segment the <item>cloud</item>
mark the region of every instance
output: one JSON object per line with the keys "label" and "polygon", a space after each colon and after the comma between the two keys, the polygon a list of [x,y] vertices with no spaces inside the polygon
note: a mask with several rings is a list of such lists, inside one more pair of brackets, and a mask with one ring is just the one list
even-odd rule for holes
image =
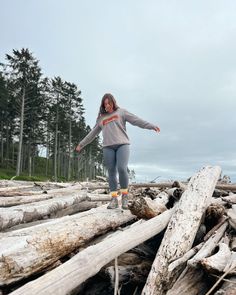
{"label": "cloud", "polygon": [[[40,60],[46,76],[60,75],[65,79],[77,83],[81,89],[86,111],[85,115],[87,124],[94,125],[102,95],[106,92],[111,92],[116,96],[119,105],[148,121],[159,125],[161,129],[160,136],[149,130],[144,130],[131,126],[126,126],[131,140],[131,152],[130,163],[139,179],[151,180],[158,176],[172,179],[189,177],[204,165],[220,165],[224,173],[229,175],[236,183],[235,159],[236,131],[236,61],[235,57],[236,45],[236,21],[235,16],[236,2],[232,0],[226,3],[221,1],[157,1],[151,0],[147,2],[137,0],[125,1],[70,1],[70,6],[66,0],[58,2],[42,0],[36,3],[30,2],[26,5],[10,1],[4,3],[1,25],[1,56],[13,48],[29,46]],[[13,11],[10,24],[7,19],[8,11]],[[23,29],[16,32],[19,22]],[[44,14],[44,22],[40,21]]]}

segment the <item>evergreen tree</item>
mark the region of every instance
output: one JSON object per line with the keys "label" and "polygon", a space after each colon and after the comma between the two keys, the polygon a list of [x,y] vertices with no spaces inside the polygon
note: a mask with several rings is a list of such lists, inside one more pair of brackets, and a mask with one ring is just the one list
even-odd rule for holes
{"label": "evergreen tree", "polygon": [[[7,54],[6,57],[8,69],[9,82],[10,90],[12,95],[15,99],[15,107],[18,114],[17,119],[18,124],[19,128],[18,132],[19,136],[18,152],[17,161],[16,173],[17,177],[20,173],[22,168],[22,149],[24,136],[28,139],[29,147],[30,151],[31,149],[32,136],[36,133],[34,132],[35,126],[38,126],[39,120],[35,115],[41,108],[37,108],[40,104],[38,101],[40,91],[39,87],[41,75],[41,70],[38,64],[38,61],[28,49],[21,48],[23,49],[19,50],[14,50],[12,55]],[[27,123],[26,127],[24,130],[24,124]]]}

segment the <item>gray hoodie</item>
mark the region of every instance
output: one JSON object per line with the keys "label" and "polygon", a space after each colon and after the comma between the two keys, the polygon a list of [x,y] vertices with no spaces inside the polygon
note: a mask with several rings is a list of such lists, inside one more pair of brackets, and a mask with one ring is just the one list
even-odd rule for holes
{"label": "gray hoodie", "polygon": [[117,110],[111,113],[102,115],[97,119],[97,122],[93,129],[89,133],[79,144],[82,148],[93,141],[98,134],[102,131],[103,137],[103,147],[115,145],[126,144],[130,144],[130,141],[126,131],[126,121],[133,125],[144,129],[148,129],[152,130],[156,126],[143,120],[135,115],[122,108],[118,108]]}

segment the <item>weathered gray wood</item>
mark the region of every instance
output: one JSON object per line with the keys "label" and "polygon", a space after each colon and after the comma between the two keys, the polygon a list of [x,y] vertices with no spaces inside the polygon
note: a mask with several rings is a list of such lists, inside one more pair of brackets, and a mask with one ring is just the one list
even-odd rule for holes
{"label": "weathered gray wood", "polygon": [[204,243],[202,242],[191,249],[187,252],[181,257],[173,261],[173,262],[171,261],[168,267],[168,271],[171,272],[176,268],[182,265],[188,261],[186,260],[188,260],[193,256],[203,247]]}
{"label": "weathered gray wood", "polygon": [[[169,188],[173,187],[173,183],[175,182],[164,182],[160,183],[131,183],[130,186],[132,188],[150,187],[165,188]],[[227,191],[231,191],[236,192],[236,184],[223,184],[219,182],[215,186],[215,188],[220,189]],[[109,187],[108,185],[100,184],[101,185],[95,184],[89,184],[89,183],[85,185],[82,186],[85,187],[93,189],[108,189]],[[183,182],[183,184],[188,185],[188,182]],[[184,189],[184,186],[180,187],[182,188],[183,187]]]}
{"label": "weathered gray wood", "polygon": [[215,293],[213,294],[216,295],[235,295],[236,293],[236,276],[233,276],[229,278],[228,277],[227,281],[225,281],[219,290]]}
{"label": "weathered gray wood", "polygon": [[232,205],[232,208],[227,211],[227,214],[229,218],[229,222],[232,227],[236,230],[236,204]]}
{"label": "weathered gray wood", "polygon": [[230,194],[230,195],[223,197],[222,196],[222,200],[228,203],[232,204],[236,204],[236,194]]}
{"label": "weathered gray wood", "polygon": [[32,188],[34,186],[32,185],[18,185],[20,186],[4,187],[0,187],[0,192],[11,191],[16,191],[20,189]]}
{"label": "weathered gray wood", "polygon": [[12,295],[29,295],[34,294],[41,295],[45,294],[50,295],[55,295],[53,294],[62,295],[69,294],[74,289],[88,278],[94,275],[105,265],[110,261],[117,257],[121,254],[131,249],[162,231],[167,226],[173,210],[168,210],[160,215],[121,232],[93,246],[87,248],[77,254],[68,261],[62,265],[34,281],[27,284],[13,292]]}
{"label": "weathered gray wood", "polygon": [[102,205],[101,202],[97,202],[81,201],[81,202],[70,205],[70,206],[55,212],[56,213],[50,214],[50,218],[57,218],[62,217],[67,215],[71,215],[76,213],[85,211],[89,210],[93,208],[95,208]]}
{"label": "weathered gray wood", "polygon": [[228,225],[228,222],[224,222],[218,230],[205,242],[203,246],[196,255],[192,258],[188,260],[187,264],[192,267],[197,267],[201,260],[206,257],[211,255],[218,244],[220,240],[223,236]]}
{"label": "weathered gray wood", "polygon": [[36,181],[38,182],[33,181],[29,181],[11,180],[0,180],[0,187],[15,187],[32,186],[55,186],[63,188],[69,186],[74,185],[70,182],[52,182],[48,181],[44,182]]}
{"label": "weathered gray wood", "polygon": [[210,202],[217,181],[220,175],[221,170],[219,166],[211,167],[207,166],[194,175],[188,184],[187,188],[182,195],[177,205],[174,213],[169,223],[161,244],[158,251],[150,272],[145,286],[143,290],[142,294],[157,294],[161,295],[166,293],[173,283],[178,275],[180,270],[175,268],[172,272],[168,272],[169,261],[176,259],[182,256],[191,249],[192,245],[200,224],[202,216]]}
{"label": "weathered gray wood", "polygon": [[65,188],[67,189],[57,189],[49,191],[47,194],[41,193],[34,194],[28,195],[24,195],[18,196],[20,195],[9,197],[0,197],[0,207],[10,207],[19,205],[32,203],[40,201],[59,197],[66,196],[70,197],[73,193],[73,195],[77,193],[78,194],[82,196],[82,195],[86,197],[86,200],[94,202],[101,201],[108,201],[112,198],[107,194],[101,194],[87,193],[86,191],[82,191],[72,187],[71,189]]}
{"label": "weathered gray wood", "polygon": [[58,197],[67,196],[71,196],[71,194],[75,194],[78,193],[81,195],[87,195],[87,192],[81,190],[81,185],[79,184],[77,185],[73,185],[58,189],[53,189],[49,190],[46,194],[42,191],[41,192],[37,191],[26,192],[28,193],[24,195],[23,196],[21,192],[19,196],[19,190],[15,191],[15,196],[7,197],[0,197],[0,207],[5,207],[16,206],[22,204],[26,204],[40,201]]}
{"label": "weathered gray wood", "polygon": [[[222,218],[222,220],[207,233],[204,238],[204,241],[194,247],[187,252],[181,257],[173,261],[170,261],[170,263],[168,267],[168,271],[170,272],[174,270],[176,268],[185,263],[198,253],[202,247],[207,248],[209,249],[208,244],[212,245],[210,249],[211,249],[211,250],[207,250],[202,256],[197,259],[198,263],[201,259],[201,257],[206,257],[207,253],[211,253],[211,252],[213,247],[214,249],[223,234],[227,226],[227,224],[225,224],[222,229],[221,226],[225,223],[226,219],[227,218]],[[219,228],[220,233],[221,234],[216,237],[215,236],[218,231]],[[211,239],[212,240],[207,243],[206,242],[210,237]],[[214,242],[214,247],[213,245]]]}
{"label": "weathered gray wood", "polygon": [[[206,294],[206,295],[210,295],[220,283],[228,274],[233,273],[234,270],[236,270],[236,253],[232,251],[230,260],[228,264],[227,265],[224,270],[224,274],[220,277]],[[234,292],[235,288],[231,286],[227,291],[226,295],[232,295],[236,294]],[[234,274],[235,276],[235,271]]]}
{"label": "weathered gray wood", "polygon": [[[205,274],[203,270],[199,269],[189,269],[187,268],[183,276],[181,275],[180,279],[177,280],[173,286],[169,291],[167,291],[166,295],[178,295],[176,294],[183,295],[205,295],[207,290],[207,283],[204,279]],[[158,294],[160,293],[155,293]]]}
{"label": "weathered gray wood", "polygon": [[70,216],[63,217],[49,222],[28,228],[5,233],[0,233],[0,285],[8,284],[19,280],[45,268],[67,254],[73,251],[94,237],[111,229],[114,229],[123,224],[136,218],[131,214],[129,210],[108,210],[103,206],[97,208]]}
{"label": "weathered gray wood", "polygon": [[81,193],[75,193],[68,196],[59,197],[47,200],[45,200],[29,204],[10,207],[8,208],[0,208],[0,231],[18,224],[30,222],[41,219],[45,217],[55,216],[55,213],[65,209],[71,206],[79,203],[85,200],[87,198]]}
{"label": "weathered gray wood", "polygon": [[163,191],[160,192],[156,195],[154,199],[157,200],[155,199],[159,200],[160,204],[165,205],[166,205],[169,200],[169,196],[167,192]]}
{"label": "weathered gray wood", "polygon": [[41,194],[39,195],[24,196],[6,197],[0,197],[0,207],[9,207],[16,206],[18,205],[31,203],[40,201],[50,199],[54,198],[53,197],[52,195],[45,194]]}
{"label": "weathered gray wood", "polygon": [[236,236],[235,236],[233,237],[232,238],[232,239],[230,247],[232,251],[236,251]]}
{"label": "weathered gray wood", "polygon": [[201,259],[201,261],[200,262],[204,269],[205,269],[209,272],[222,272],[225,268],[231,256],[231,252],[229,247],[227,244],[223,243],[219,243],[219,249],[217,253],[211,256]]}
{"label": "weathered gray wood", "polygon": [[217,183],[216,186],[217,189],[219,189],[227,191],[235,191],[236,193],[236,184],[225,184]]}
{"label": "weathered gray wood", "polygon": [[103,194],[91,193],[87,193],[86,200],[94,202],[101,201],[102,201],[106,202],[111,200],[111,196],[108,194]]}
{"label": "weathered gray wood", "polygon": [[129,207],[130,211],[139,218],[149,219],[154,217],[164,212],[164,211],[168,209],[161,203],[159,199],[157,199],[151,200],[150,198],[146,197],[138,197],[140,196],[134,198],[134,200],[130,202]]}

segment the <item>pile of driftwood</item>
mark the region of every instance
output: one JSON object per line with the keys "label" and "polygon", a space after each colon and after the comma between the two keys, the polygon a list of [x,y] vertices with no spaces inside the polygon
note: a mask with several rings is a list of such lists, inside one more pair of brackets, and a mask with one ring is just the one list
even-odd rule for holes
{"label": "pile of driftwood", "polygon": [[116,209],[109,211],[106,207],[110,199],[107,185],[101,182],[67,183],[36,183],[9,181],[0,181],[0,294],[25,295],[34,294],[166,294],[199,295],[203,294],[230,295],[236,294],[236,184],[218,182],[221,172],[220,166],[201,168],[187,183],[173,182],[163,183],[131,184],[129,210]]}

